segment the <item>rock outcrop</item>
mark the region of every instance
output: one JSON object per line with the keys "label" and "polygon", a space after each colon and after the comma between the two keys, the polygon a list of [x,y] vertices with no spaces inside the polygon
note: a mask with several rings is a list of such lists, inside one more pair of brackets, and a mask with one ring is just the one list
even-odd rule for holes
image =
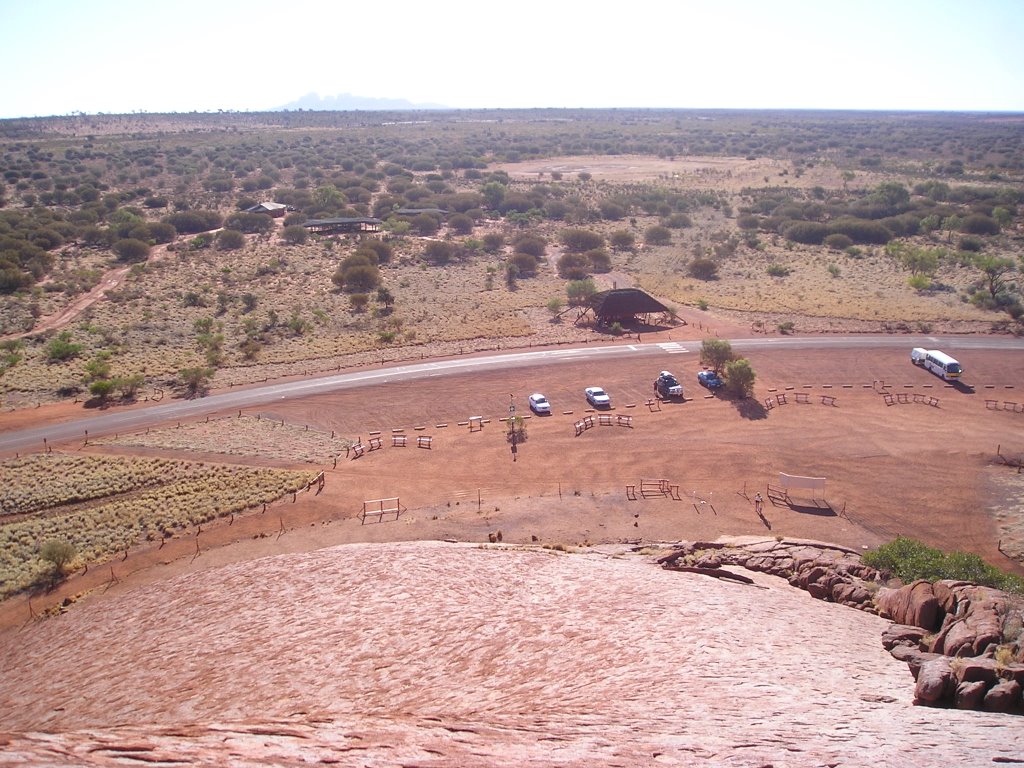
{"label": "rock outcrop", "polygon": [[889,587],[887,575],[863,564],[857,552],[822,543],[779,539],[738,539],[731,541],[681,543],[672,553],[658,560],[666,568],[720,569],[733,566],[776,575],[818,598],[875,613],[894,622],[882,634],[882,645],[897,659],[907,663],[915,682],[915,699],[920,704],[1002,712],[1024,713],[1024,664],[1015,661],[1024,657],[1024,603],[996,589],[961,581],[945,580],[934,582],[919,580],[903,586]]}

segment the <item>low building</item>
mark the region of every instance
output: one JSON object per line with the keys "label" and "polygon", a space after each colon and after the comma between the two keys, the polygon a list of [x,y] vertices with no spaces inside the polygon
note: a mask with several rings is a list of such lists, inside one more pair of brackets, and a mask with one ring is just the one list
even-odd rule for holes
{"label": "low building", "polygon": [[315,219],[307,221],[302,225],[311,233],[324,234],[379,233],[383,222],[379,219],[367,217],[358,217],[356,218],[343,218]]}
{"label": "low building", "polygon": [[284,204],[273,202],[263,202],[249,208],[245,209],[245,213],[252,213],[265,214],[275,218],[284,216],[288,206]]}

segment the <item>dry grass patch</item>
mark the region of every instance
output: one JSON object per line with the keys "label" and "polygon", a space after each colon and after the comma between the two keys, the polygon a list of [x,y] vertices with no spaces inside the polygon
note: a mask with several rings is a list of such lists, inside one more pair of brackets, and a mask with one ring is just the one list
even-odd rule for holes
{"label": "dry grass patch", "polygon": [[313,464],[327,464],[349,447],[352,441],[316,430],[247,415],[231,417],[132,434],[94,440],[94,444],[150,448],[260,457]]}
{"label": "dry grass patch", "polygon": [[142,541],[172,536],[177,531],[270,502],[306,487],[316,473],[149,459],[52,454],[40,454],[0,463],[0,475],[4,480],[4,519],[0,526],[0,600],[43,581],[53,570],[40,556],[40,546],[47,541],[66,541],[74,547],[81,564],[99,562]]}

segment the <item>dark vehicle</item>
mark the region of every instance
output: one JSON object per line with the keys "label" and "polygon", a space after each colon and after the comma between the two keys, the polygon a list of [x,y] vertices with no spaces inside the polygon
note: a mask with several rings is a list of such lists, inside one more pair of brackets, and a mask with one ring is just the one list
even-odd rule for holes
{"label": "dark vehicle", "polygon": [[658,396],[664,399],[673,398],[685,399],[683,386],[669,371],[662,371],[654,383],[654,389]]}
{"label": "dark vehicle", "polygon": [[710,390],[714,390],[723,387],[724,383],[714,371],[706,370],[702,370],[697,373],[698,382],[703,386]]}

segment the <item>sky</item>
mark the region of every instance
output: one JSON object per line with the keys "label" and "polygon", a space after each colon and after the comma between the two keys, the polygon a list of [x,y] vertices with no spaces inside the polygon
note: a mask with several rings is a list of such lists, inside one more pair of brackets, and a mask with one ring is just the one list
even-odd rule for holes
{"label": "sky", "polygon": [[0,71],[7,73],[0,94],[0,118],[91,113],[253,111],[277,108],[310,93],[396,99],[461,108],[682,108],[1024,111],[1024,0],[634,0],[628,3],[564,0],[416,0],[363,1],[331,0],[0,0]]}

